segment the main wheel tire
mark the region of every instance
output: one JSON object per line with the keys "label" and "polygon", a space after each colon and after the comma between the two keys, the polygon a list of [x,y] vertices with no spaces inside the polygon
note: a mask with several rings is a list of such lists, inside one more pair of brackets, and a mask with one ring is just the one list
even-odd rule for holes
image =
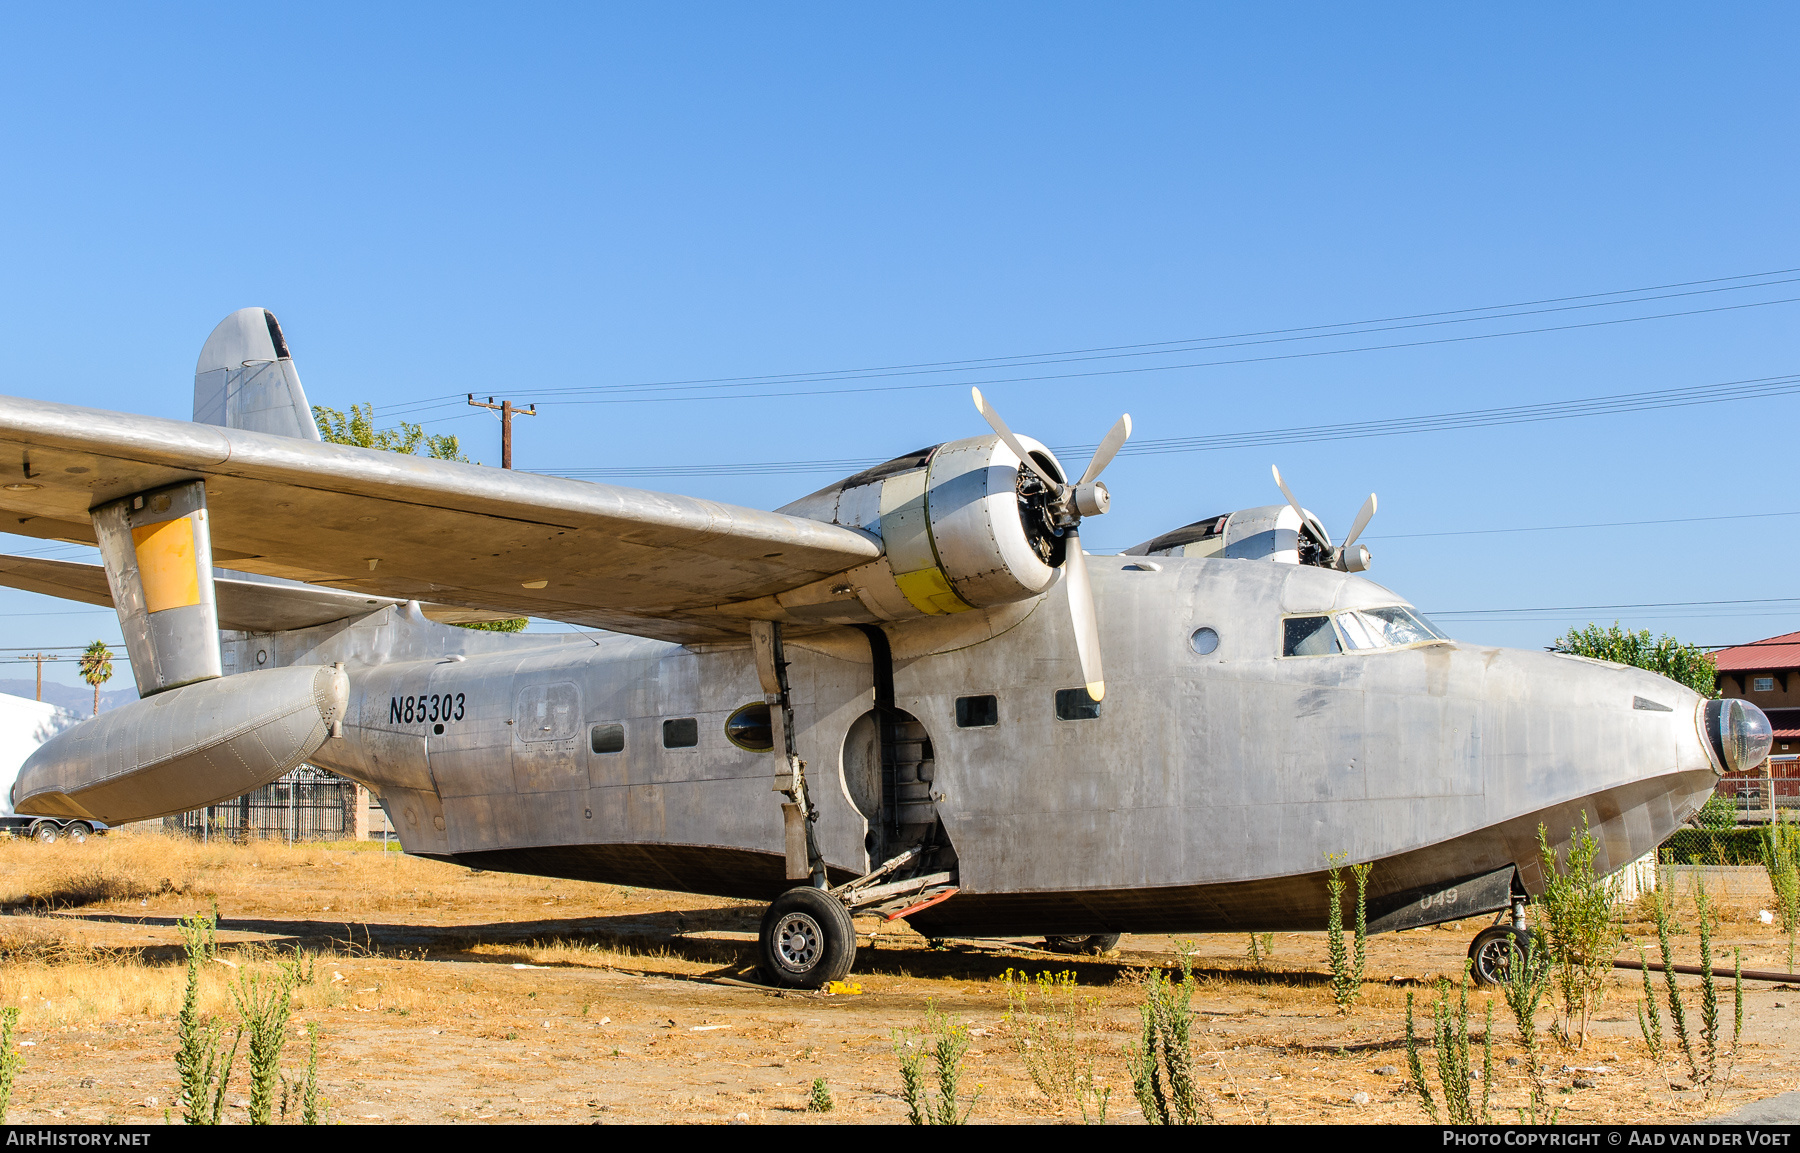
{"label": "main wheel tire", "polygon": [[87,840],[91,832],[88,826],[81,822],[74,822],[64,828],[63,835],[72,842],[79,844]]}
{"label": "main wheel tire", "polygon": [[32,831],[33,838],[41,844],[52,844],[58,841],[60,830],[54,823],[45,821],[38,824]]}
{"label": "main wheel tire", "polygon": [[762,970],[766,981],[777,987],[818,989],[849,975],[857,952],[854,929],[849,910],[836,898],[821,889],[801,887],[786,891],[771,904],[762,921],[759,937]]}
{"label": "main wheel tire", "polygon": [[1046,936],[1046,947],[1048,951],[1074,955],[1103,955],[1116,948],[1121,938],[1121,934],[1095,934],[1087,936]]}
{"label": "main wheel tire", "polygon": [[1512,954],[1515,947],[1521,957],[1530,956],[1530,934],[1515,929],[1509,925],[1496,925],[1484,930],[1475,937],[1468,952],[1471,964],[1471,973],[1477,985],[1493,987],[1506,984],[1509,976]]}

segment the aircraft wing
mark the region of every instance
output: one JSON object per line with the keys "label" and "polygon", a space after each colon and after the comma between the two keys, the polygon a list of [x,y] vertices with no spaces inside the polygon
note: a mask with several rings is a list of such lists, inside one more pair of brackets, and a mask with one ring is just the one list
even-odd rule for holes
{"label": "aircraft wing", "polygon": [[213,426],[0,396],[0,531],[93,544],[88,509],[110,500],[179,481],[205,478],[215,564],[237,570],[319,584],[357,594],[542,618],[684,642],[739,636],[739,626],[706,609],[792,590],[876,558],[881,544],[870,534],[812,520],[691,498]]}
{"label": "aircraft wing", "polygon": [[[220,627],[251,632],[272,632],[299,629],[370,613],[381,607],[401,603],[397,598],[378,598],[322,586],[219,577],[214,582]],[[0,585],[110,608],[115,606],[103,566],[33,557],[0,554]],[[508,614],[485,610],[459,608],[429,603],[420,606],[427,617],[445,624],[506,619]]]}

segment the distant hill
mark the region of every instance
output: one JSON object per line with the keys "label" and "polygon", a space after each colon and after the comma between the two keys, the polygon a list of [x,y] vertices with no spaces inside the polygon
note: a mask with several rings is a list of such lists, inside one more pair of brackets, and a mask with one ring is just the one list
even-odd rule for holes
{"label": "distant hill", "polygon": [[[46,680],[43,686],[43,702],[65,709],[83,718],[93,715],[93,691],[85,686],[71,686]],[[100,694],[100,711],[103,712],[138,699],[138,694],[127,676],[126,687],[110,690],[103,689]],[[35,678],[0,679],[0,692],[30,701],[35,699],[36,689]],[[114,683],[119,679],[115,674]]]}

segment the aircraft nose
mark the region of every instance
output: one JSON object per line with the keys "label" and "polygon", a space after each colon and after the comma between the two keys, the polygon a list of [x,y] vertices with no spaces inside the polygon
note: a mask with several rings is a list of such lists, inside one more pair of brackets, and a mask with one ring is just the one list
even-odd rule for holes
{"label": "aircraft nose", "polygon": [[1700,706],[1700,727],[1712,751],[1715,773],[1739,772],[1757,767],[1768,757],[1773,741],[1772,725],[1762,710],[1749,702],[1733,699],[1703,701]]}

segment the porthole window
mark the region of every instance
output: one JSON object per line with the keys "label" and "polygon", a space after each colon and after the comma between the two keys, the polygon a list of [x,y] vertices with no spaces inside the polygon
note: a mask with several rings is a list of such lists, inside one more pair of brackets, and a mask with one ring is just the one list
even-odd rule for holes
{"label": "porthole window", "polygon": [[770,705],[764,702],[754,702],[741,707],[730,715],[725,724],[725,732],[728,739],[739,748],[754,752],[768,752],[774,748],[774,737]]}
{"label": "porthole window", "polygon": [[1201,627],[1193,632],[1190,639],[1190,643],[1194,652],[1199,655],[1208,655],[1216,651],[1219,643],[1219,635],[1212,627]]}
{"label": "porthole window", "polygon": [[1067,721],[1097,719],[1100,715],[1101,703],[1093,699],[1085,687],[1057,690],[1055,697],[1055,710],[1058,718]]}
{"label": "porthole window", "polygon": [[695,718],[666,719],[663,723],[663,746],[668,749],[696,747],[698,743],[698,724]]}
{"label": "porthole window", "polygon": [[998,724],[997,696],[992,695],[980,695],[957,698],[955,702],[956,723],[959,728],[990,727]]}
{"label": "porthole window", "polygon": [[592,726],[590,733],[590,747],[594,754],[610,754],[622,752],[625,744],[624,729],[623,724],[597,724]]}

